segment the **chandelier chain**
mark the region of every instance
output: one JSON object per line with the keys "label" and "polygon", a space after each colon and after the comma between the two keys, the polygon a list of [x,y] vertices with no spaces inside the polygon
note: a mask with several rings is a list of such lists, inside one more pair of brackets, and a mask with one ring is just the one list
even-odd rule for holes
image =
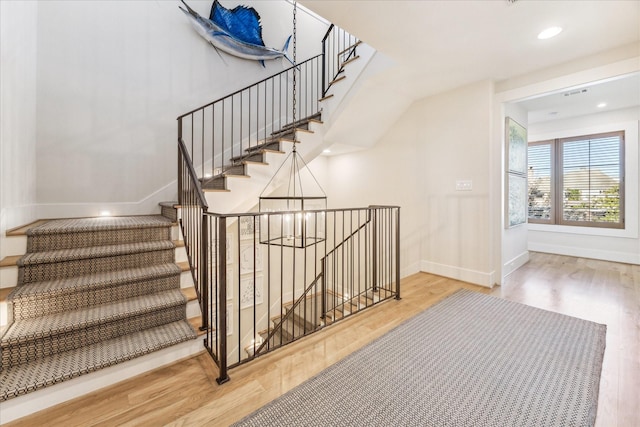
{"label": "chandelier chain", "polygon": [[293,110],[292,114],[293,124],[293,150],[296,151],[296,145],[297,141],[296,136],[296,119],[297,101],[296,97],[297,81],[296,71],[297,67],[297,24],[296,20],[297,6],[297,1],[295,0],[293,2],[293,66],[292,70],[293,74],[293,89],[292,102]]}

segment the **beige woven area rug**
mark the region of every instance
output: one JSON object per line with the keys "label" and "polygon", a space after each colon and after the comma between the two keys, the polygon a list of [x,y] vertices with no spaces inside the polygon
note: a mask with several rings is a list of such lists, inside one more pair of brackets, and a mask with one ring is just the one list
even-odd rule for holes
{"label": "beige woven area rug", "polygon": [[465,290],[460,290],[327,369],[235,424],[239,426],[465,426],[536,426],[593,426],[596,415],[600,376],[605,346],[606,326]]}

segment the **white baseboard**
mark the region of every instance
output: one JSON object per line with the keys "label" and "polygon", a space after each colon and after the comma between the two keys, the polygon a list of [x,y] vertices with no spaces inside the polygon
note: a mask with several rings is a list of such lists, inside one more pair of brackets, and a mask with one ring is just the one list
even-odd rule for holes
{"label": "white baseboard", "polygon": [[528,245],[528,250],[532,251],[577,257],[624,263],[640,265],[640,253],[629,253],[603,250],[599,249],[563,246],[537,243],[530,243]]}
{"label": "white baseboard", "polygon": [[423,260],[421,263],[420,271],[426,272],[451,278],[471,283],[490,288],[496,283],[494,271],[488,272],[484,272],[453,266],[441,264]]}
{"label": "white baseboard", "polygon": [[401,278],[404,278],[419,272],[421,271],[420,266],[420,262],[418,261],[406,267],[401,269],[400,274]]}
{"label": "white baseboard", "polygon": [[0,413],[0,424],[7,423],[42,410],[128,379],[194,355],[204,350],[202,339],[198,338],[173,346],[88,374],[21,396],[2,402],[2,409]]}
{"label": "white baseboard", "polygon": [[505,277],[525,264],[529,261],[529,251],[525,251],[520,254],[512,259],[503,264],[503,270],[502,272],[504,278]]}
{"label": "white baseboard", "polygon": [[37,215],[39,219],[93,217],[99,216],[106,211],[112,216],[141,215],[151,214],[160,212],[159,203],[163,201],[176,200],[177,183],[174,181],[152,193],[139,201],[131,202],[77,203],[43,204],[36,205]]}

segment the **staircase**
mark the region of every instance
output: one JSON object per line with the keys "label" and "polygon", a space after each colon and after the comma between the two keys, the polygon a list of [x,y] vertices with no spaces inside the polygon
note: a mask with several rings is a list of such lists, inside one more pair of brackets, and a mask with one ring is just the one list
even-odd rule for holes
{"label": "staircase", "polygon": [[[375,56],[373,49],[337,27],[331,26],[323,42],[325,54],[318,55],[263,80],[182,115],[178,117],[178,139],[184,146],[185,162],[190,163],[199,182],[211,212],[223,213],[252,211],[261,192],[268,194],[285,183],[272,179],[282,162],[281,154],[291,151],[294,133],[298,152],[308,163],[332,144],[324,136],[330,129],[344,107],[355,94],[359,80]],[[293,74],[295,69],[297,77],[297,120],[293,123],[292,104]]]}
{"label": "staircase", "polygon": [[251,357],[264,353],[288,344],[335,322],[393,296],[393,292],[387,289],[377,289],[376,291],[370,290],[351,298],[328,289],[327,294],[327,303],[330,308],[322,318],[322,293],[315,293],[305,296],[296,303],[292,301],[282,304],[282,315],[273,316],[270,320],[272,325],[267,329],[258,332],[260,339],[255,343],[244,348],[245,352]]}
{"label": "staircase", "polygon": [[311,123],[322,124],[320,112],[297,122],[294,127],[292,124],[288,125],[277,131],[272,132],[269,137],[252,146],[245,148],[242,154],[230,158],[229,163],[217,169],[217,174],[209,178],[201,178],[201,183],[203,191],[208,192],[225,192],[230,191],[228,184],[228,178],[250,178],[248,171],[248,165],[252,164],[257,165],[266,166],[270,165],[267,158],[268,153],[283,154],[287,151],[289,147],[294,141],[295,133],[315,133],[310,128]]}
{"label": "staircase", "polygon": [[[300,142],[298,151],[309,160],[319,155],[328,144],[322,137],[339,107],[349,96],[350,87],[373,57],[373,50],[331,26],[327,34],[347,44],[328,43],[327,53],[308,60],[316,71],[300,73],[298,81],[298,120],[291,124],[288,76],[292,69],[281,73],[279,86],[269,79],[179,117],[179,164],[178,195],[182,203],[181,222],[186,248],[176,241],[177,213],[173,203],[161,203],[161,214],[135,217],[62,219],[38,222],[17,233],[26,235],[25,254],[0,261],[0,267],[17,270],[17,274],[2,272],[0,287],[0,401],[3,405],[0,421],[16,418],[34,410],[44,408],[193,353],[191,348],[183,352],[165,353],[165,359],[148,363],[145,355],[178,347],[195,340],[202,317],[187,319],[187,300],[195,301],[208,284],[204,277],[208,260],[202,258],[198,240],[201,236],[202,215],[209,208],[200,196],[207,191],[207,201],[217,211],[246,211],[252,208],[260,191],[273,175],[279,163],[268,160],[289,150],[294,139]],[[274,347],[286,344],[356,311],[353,301],[337,296],[342,301],[321,318],[321,299],[316,293],[300,302],[284,304],[281,316],[271,319],[274,326],[259,334]],[[65,396],[55,392],[42,396],[45,388],[68,391],[60,387],[91,376],[83,375],[118,364],[120,371],[108,370],[110,379]],[[263,115],[262,110],[269,90],[271,107],[284,94],[283,110]],[[262,102],[260,113],[243,120],[243,104],[250,112]],[[24,395],[30,402],[14,412],[11,405]],[[214,329],[207,328],[206,342],[219,342]],[[185,251],[189,262],[176,263],[176,250]],[[374,303],[376,296],[364,297],[365,307]],[[220,136],[220,124],[231,124]],[[144,367],[130,363],[135,360],[145,360]],[[205,124],[204,117],[214,119],[212,124]],[[216,144],[204,145],[205,137]],[[317,82],[305,83],[309,75]],[[193,145],[202,139],[202,148]]]}
{"label": "staircase", "polygon": [[[0,333],[0,402],[168,347],[197,338],[197,333],[186,318],[187,294],[181,288],[181,275],[184,268],[175,263],[176,243],[170,238],[175,219],[159,215],[129,217],[64,219],[39,222],[26,230],[27,253],[16,261],[18,271],[17,286],[6,296],[8,323]],[[176,212],[164,206],[165,213],[171,216]]]}

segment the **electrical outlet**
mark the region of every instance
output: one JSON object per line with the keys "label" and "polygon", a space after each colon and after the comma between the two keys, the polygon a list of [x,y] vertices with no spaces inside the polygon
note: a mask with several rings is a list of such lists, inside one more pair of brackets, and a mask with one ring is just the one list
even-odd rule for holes
{"label": "electrical outlet", "polygon": [[472,180],[457,180],[456,183],[456,191],[471,191],[472,189]]}

